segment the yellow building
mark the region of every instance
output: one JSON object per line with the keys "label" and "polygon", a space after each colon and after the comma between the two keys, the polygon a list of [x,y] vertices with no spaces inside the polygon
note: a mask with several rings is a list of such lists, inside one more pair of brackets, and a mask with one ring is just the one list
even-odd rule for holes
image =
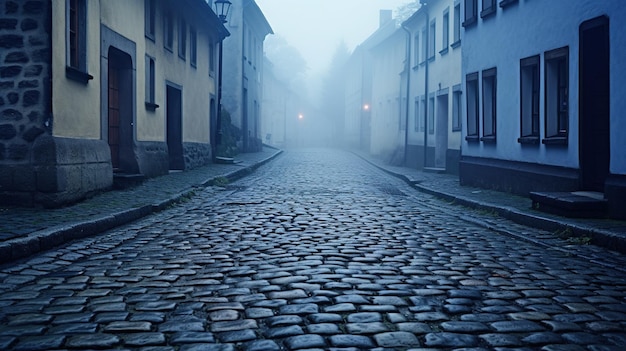
{"label": "yellow building", "polygon": [[139,0],[117,1],[91,0],[48,0],[23,2],[11,1],[0,10],[0,16],[9,22],[0,38],[1,85],[0,118],[0,202],[27,205],[56,206],[79,200],[96,192],[111,188],[118,180],[158,176],[172,170],[184,170],[210,163],[212,158],[212,124],[217,114],[217,46],[229,33],[205,0]]}

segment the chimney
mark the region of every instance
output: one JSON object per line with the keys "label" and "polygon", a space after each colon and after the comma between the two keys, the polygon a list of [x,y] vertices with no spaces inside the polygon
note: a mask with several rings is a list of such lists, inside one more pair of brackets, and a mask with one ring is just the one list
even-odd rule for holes
{"label": "chimney", "polygon": [[392,20],[392,10],[380,10],[380,19],[379,28],[381,28],[386,24]]}

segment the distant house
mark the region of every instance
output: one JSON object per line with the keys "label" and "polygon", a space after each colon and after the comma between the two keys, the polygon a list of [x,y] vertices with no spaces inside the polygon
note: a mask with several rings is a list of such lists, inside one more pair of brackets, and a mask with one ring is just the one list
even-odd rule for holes
{"label": "distant house", "polygon": [[[403,87],[408,83],[408,106],[403,106],[404,118],[408,121],[406,165],[418,168],[436,168],[457,175],[460,156],[461,130],[463,111],[462,107],[461,42],[461,0],[433,0],[424,5],[402,24],[410,36],[407,46],[409,51],[407,68],[408,76],[405,71]],[[405,88],[403,94],[405,99],[407,95]],[[403,104],[406,105],[407,101],[403,100]]]}
{"label": "distant house", "polygon": [[0,202],[11,204],[57,206],[79,200],[96,192],[111,188],[115,177],[149,177],[206,164],[211,161],[210,114],[215,114],[216,76],[216,44],[229,34],[205,0],[163,0],[101,1],[93,0],[13,1],[6,0],[0,9],[3,25],[0,34],[0,86]]}
{"label": "distant house", "polygon": [[233,124],[241,130],[240,150],[246,152],[259,151],[262,145],[261,126],[261,114],[263,67],[263,46],[266,35],[273,34],[271,26],[254,0],[231,0],[232,4],[226,25],[231,35],[229,39],[224,42],[223,71],[222,107],[230,114]]}
{"label": "distant house", "polygon": [[464,0],[462,71],[467,116],[463,127],[462,158],[460,164],[460,180],[462,184],[489,187],[526,195],[532,191],[559,191],[568,192],[580,190],[596,192],[607,199],[610,216],[626,219],[626,119],[622,118],[626,107],[626,71],[622,65],[626,54],[626,9],[620,1],[555,0],[551,1],[484,0]]}
{"label": "distant house", "polygon": [[345,121],[344,130],[346,146],[363,150],[369,152],[371,151],[373,96],[373,48],[380,44],[396,32],[397,22],[392,20],[392,12],[388,10],[381,10],[379,28],[362,43],[357,46],[351,55],[345,67],[346,71],[345,96]]}

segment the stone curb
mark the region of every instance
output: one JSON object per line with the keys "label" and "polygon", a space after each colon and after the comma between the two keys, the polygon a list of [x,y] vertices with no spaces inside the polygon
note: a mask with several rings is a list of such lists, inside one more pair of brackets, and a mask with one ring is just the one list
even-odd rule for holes
{"label": "stone curb", "polygon": [[261,166],[267,163],[282,154],[282,150],[276,149],[275,153],[270,156],[255,163],[219,176],[214,176],[199,184],[192,185],[177,194],[159,202],[96,217],[86,221],[60,225],[31,233],[26,236],[0,243],[0,264],[13,262],[50,249],[77,239],[86,238],[129,223],[152,214],[159,212],[176,203],[180,202],[183,198],[191,196],[198,188],[202,188],[212,185],[217,178],[225,177],[232,181],[242,178],[252,173]]}
{"label": "stone curb", "polygon": [[[512,221],[516,223],[552,232],[563,231],[567,231],[571,232],[573,237],[590,237],[592,244],[622,253],[626,253],[626,240],[623,238],[608,231],[596,228],[592,228],[522,212],[516,209],[476,200],[453,194],[427,186],[402,174],[394,172],[373,162],[355,152],[354,154],[375,167],[406,182],[409,185],[420,191],[457,204],[475,209],[493,212],[499,216]],[[514,234],[507,231],[502,234],[512,235],[520,239],[534,243],[544,245],[544,244],[520,235]],[[492,227],[491,229],[501,232],[501,230]],[[486,223],[482,225],[489,227]]]}

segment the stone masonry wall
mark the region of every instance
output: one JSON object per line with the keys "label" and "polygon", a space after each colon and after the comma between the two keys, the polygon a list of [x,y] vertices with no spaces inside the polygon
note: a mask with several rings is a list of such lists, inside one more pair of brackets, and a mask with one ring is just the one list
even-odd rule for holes
{"label": "stone masonry wall", "polygon": [[50,0],[21,0],[17,1],[0,0],[0,164],[26,163],[31,161],[31,145],[38,136],[49,130],[46,119],[50,116],[49,97],[51,68]]}

